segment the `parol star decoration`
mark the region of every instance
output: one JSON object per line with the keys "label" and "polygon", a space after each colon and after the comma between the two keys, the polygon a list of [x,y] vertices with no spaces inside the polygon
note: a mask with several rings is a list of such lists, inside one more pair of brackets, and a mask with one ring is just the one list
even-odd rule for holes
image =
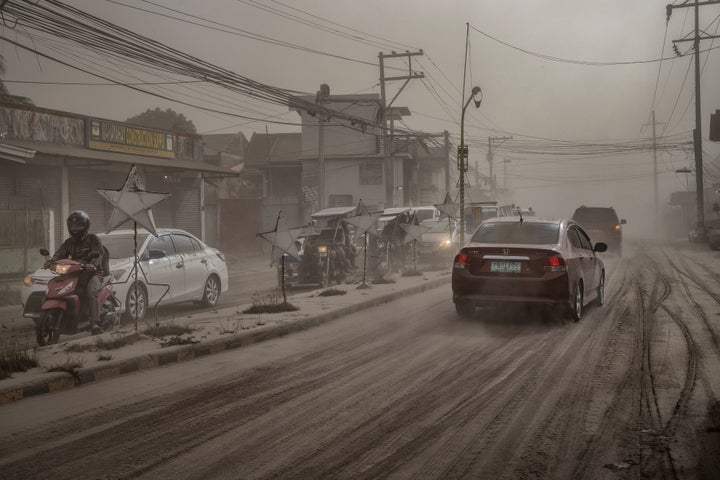
{"label": "parol star decoration", "polygon": [[453,202],[451,198],[449,193],[446,193],[443,203],[434,205],[440,212],[440,220],[444,219],[449,217],[453,219],[457,219],[458,213],[459,205]]}
{"label": "parol star decoration", "polygon": [[426,225],[406,224],[400,224],[400,227],[406,232],[403,241],[403,245],[414,241],[420,241],[422,234],[432,229]]}
{"label": "parol star decoration", "polygon": [[157,237],[157,232],[151,210],[153,206],[171,196],[171,194],[145,191],[134,164],[133,164],[123,186],[118,190],[96,189],[98,193],[115,207],[108,222],[106,234],[113,230],[129,220],[133,220]]}
{"label": "parol star decoration", "polygon": [[295,239],[281,210],[277,218],[275,229],[271,231],[257,234],[258,236],[272,244],[271,259],[271,264],[273,264],[282,257],[283,253],[286,253],[292,257],[299,260],[299,255],[295,243]]}
{"label": "parol star decoration", "polygon": [[369,213],[366,206],[361,203],[357,207],[358,214],[353,216],[344,218],[343,221],[354,226],[355,230],[354,236],[356,241],[366,233],[374,236],[378,236],[378,234],[376,226],[380,213]]}

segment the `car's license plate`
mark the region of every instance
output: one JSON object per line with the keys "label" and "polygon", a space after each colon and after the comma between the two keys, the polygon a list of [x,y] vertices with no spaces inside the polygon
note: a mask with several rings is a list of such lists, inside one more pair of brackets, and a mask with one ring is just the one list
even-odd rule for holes
{"label": "car's license plate", "polygon": [[511,261],[492,261],[490,267],[491,272],[504,273],[521,273],[521,262]]}

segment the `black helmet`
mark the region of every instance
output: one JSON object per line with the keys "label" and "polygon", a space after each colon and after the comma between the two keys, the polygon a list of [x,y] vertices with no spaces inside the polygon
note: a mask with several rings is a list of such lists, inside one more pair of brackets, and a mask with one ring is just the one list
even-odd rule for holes
{"label": "black helmet", "polygon": [[67,219],[67,227],[68,231],[73,238],[79,239],[86,235],[90,226],[90,217],[83,211],[79,210],[71,213]]}

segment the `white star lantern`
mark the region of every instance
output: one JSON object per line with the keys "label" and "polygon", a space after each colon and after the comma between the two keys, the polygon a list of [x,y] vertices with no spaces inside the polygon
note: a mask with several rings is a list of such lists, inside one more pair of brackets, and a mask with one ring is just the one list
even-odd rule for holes
{"label": "white star lantern", "polygon": [[457,219],[458,215],[459,205],[453,202],[451,198],[449,193],[446,193],[445,199],[442,204],[435,204],[435,206],[440,212],[440,220],[444,219],[449,217],[453,219]]}
{"label": "white star lantern", "polygon": [[273,264],[282,257],[283,253],[286,253],[294,258],[299,260],[299,255],[295,243],[295,239],[282,212],[279,212],[274,231],[260,233],[256,235],[272,244],[271,259],[271,264]]}
{"label": "white star lantern", "polygon": [[369,213],[366,207],[362,206],[358,206],[358,211],[363,213],[342,219],[343,221],[352,225],[355,227],[355,232],[354,236],[356,241],[363,235],[366,233],[375,236],[379,235],[376,228],[377,220],[381,213]]}
{"label": "white star lantern", "polygon": [[406,232],[403,240],[403,244],[410,243],[414,241],[420,241],[422,234],[432,229],[428,226],[424,225],[408,224],[400,224],[400,227]]}
{"label": "white star lantern", "polygon": [[157,232],[151,210],[152,207],[172,195],[170,193],[145,192],[136,170],[136,166],[132,165],[124,184],[120,190],[96,189],[98,193],[114,206],[106,231],[107,234],[127,221],[132,220],[156,236]]}

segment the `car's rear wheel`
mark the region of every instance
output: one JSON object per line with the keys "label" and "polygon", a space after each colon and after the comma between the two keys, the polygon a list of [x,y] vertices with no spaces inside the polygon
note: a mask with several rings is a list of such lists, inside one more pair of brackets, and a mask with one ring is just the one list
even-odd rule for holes
{"label": "car's rear wheel", "polygon": [[572,302],[570,306],[569,316],[573,321],[577,322],[581,319],[583,311],[583,286],[582,282],[578,282],[575,289]]}
{"label": "car's rear wheel", "polygon": [[127,295],[126,299],[124,316],[127,321],[134,321],[137,319],[138,322],[143,321],[147,313],[148,303],[148,298],[146,288],[141,284],[137,284],[137,294],[134,283],[131,283]]}
{"label": "car's rear wheel", "polygon": [[217,304],[220,294],[220,290],[221,290],[219,278],[215,275],[211,275],[206,281],[203,296],[200,304],[204,307],[213,307]]}
{"label": "car's rear wheel", "polygon": [[599,306],[605,305],[604,304],[605,282],[605,274],[606,273],[602,272],[600,278],[599,284],[597,288],[597,297],[594,302],[594,305]]}
{"label": "car's rear wheel", "polygon": [[475,312],[475,304],[468,302],[456,302],[455,307],[457,315],[461,317],[466,318],[473,316]]}

